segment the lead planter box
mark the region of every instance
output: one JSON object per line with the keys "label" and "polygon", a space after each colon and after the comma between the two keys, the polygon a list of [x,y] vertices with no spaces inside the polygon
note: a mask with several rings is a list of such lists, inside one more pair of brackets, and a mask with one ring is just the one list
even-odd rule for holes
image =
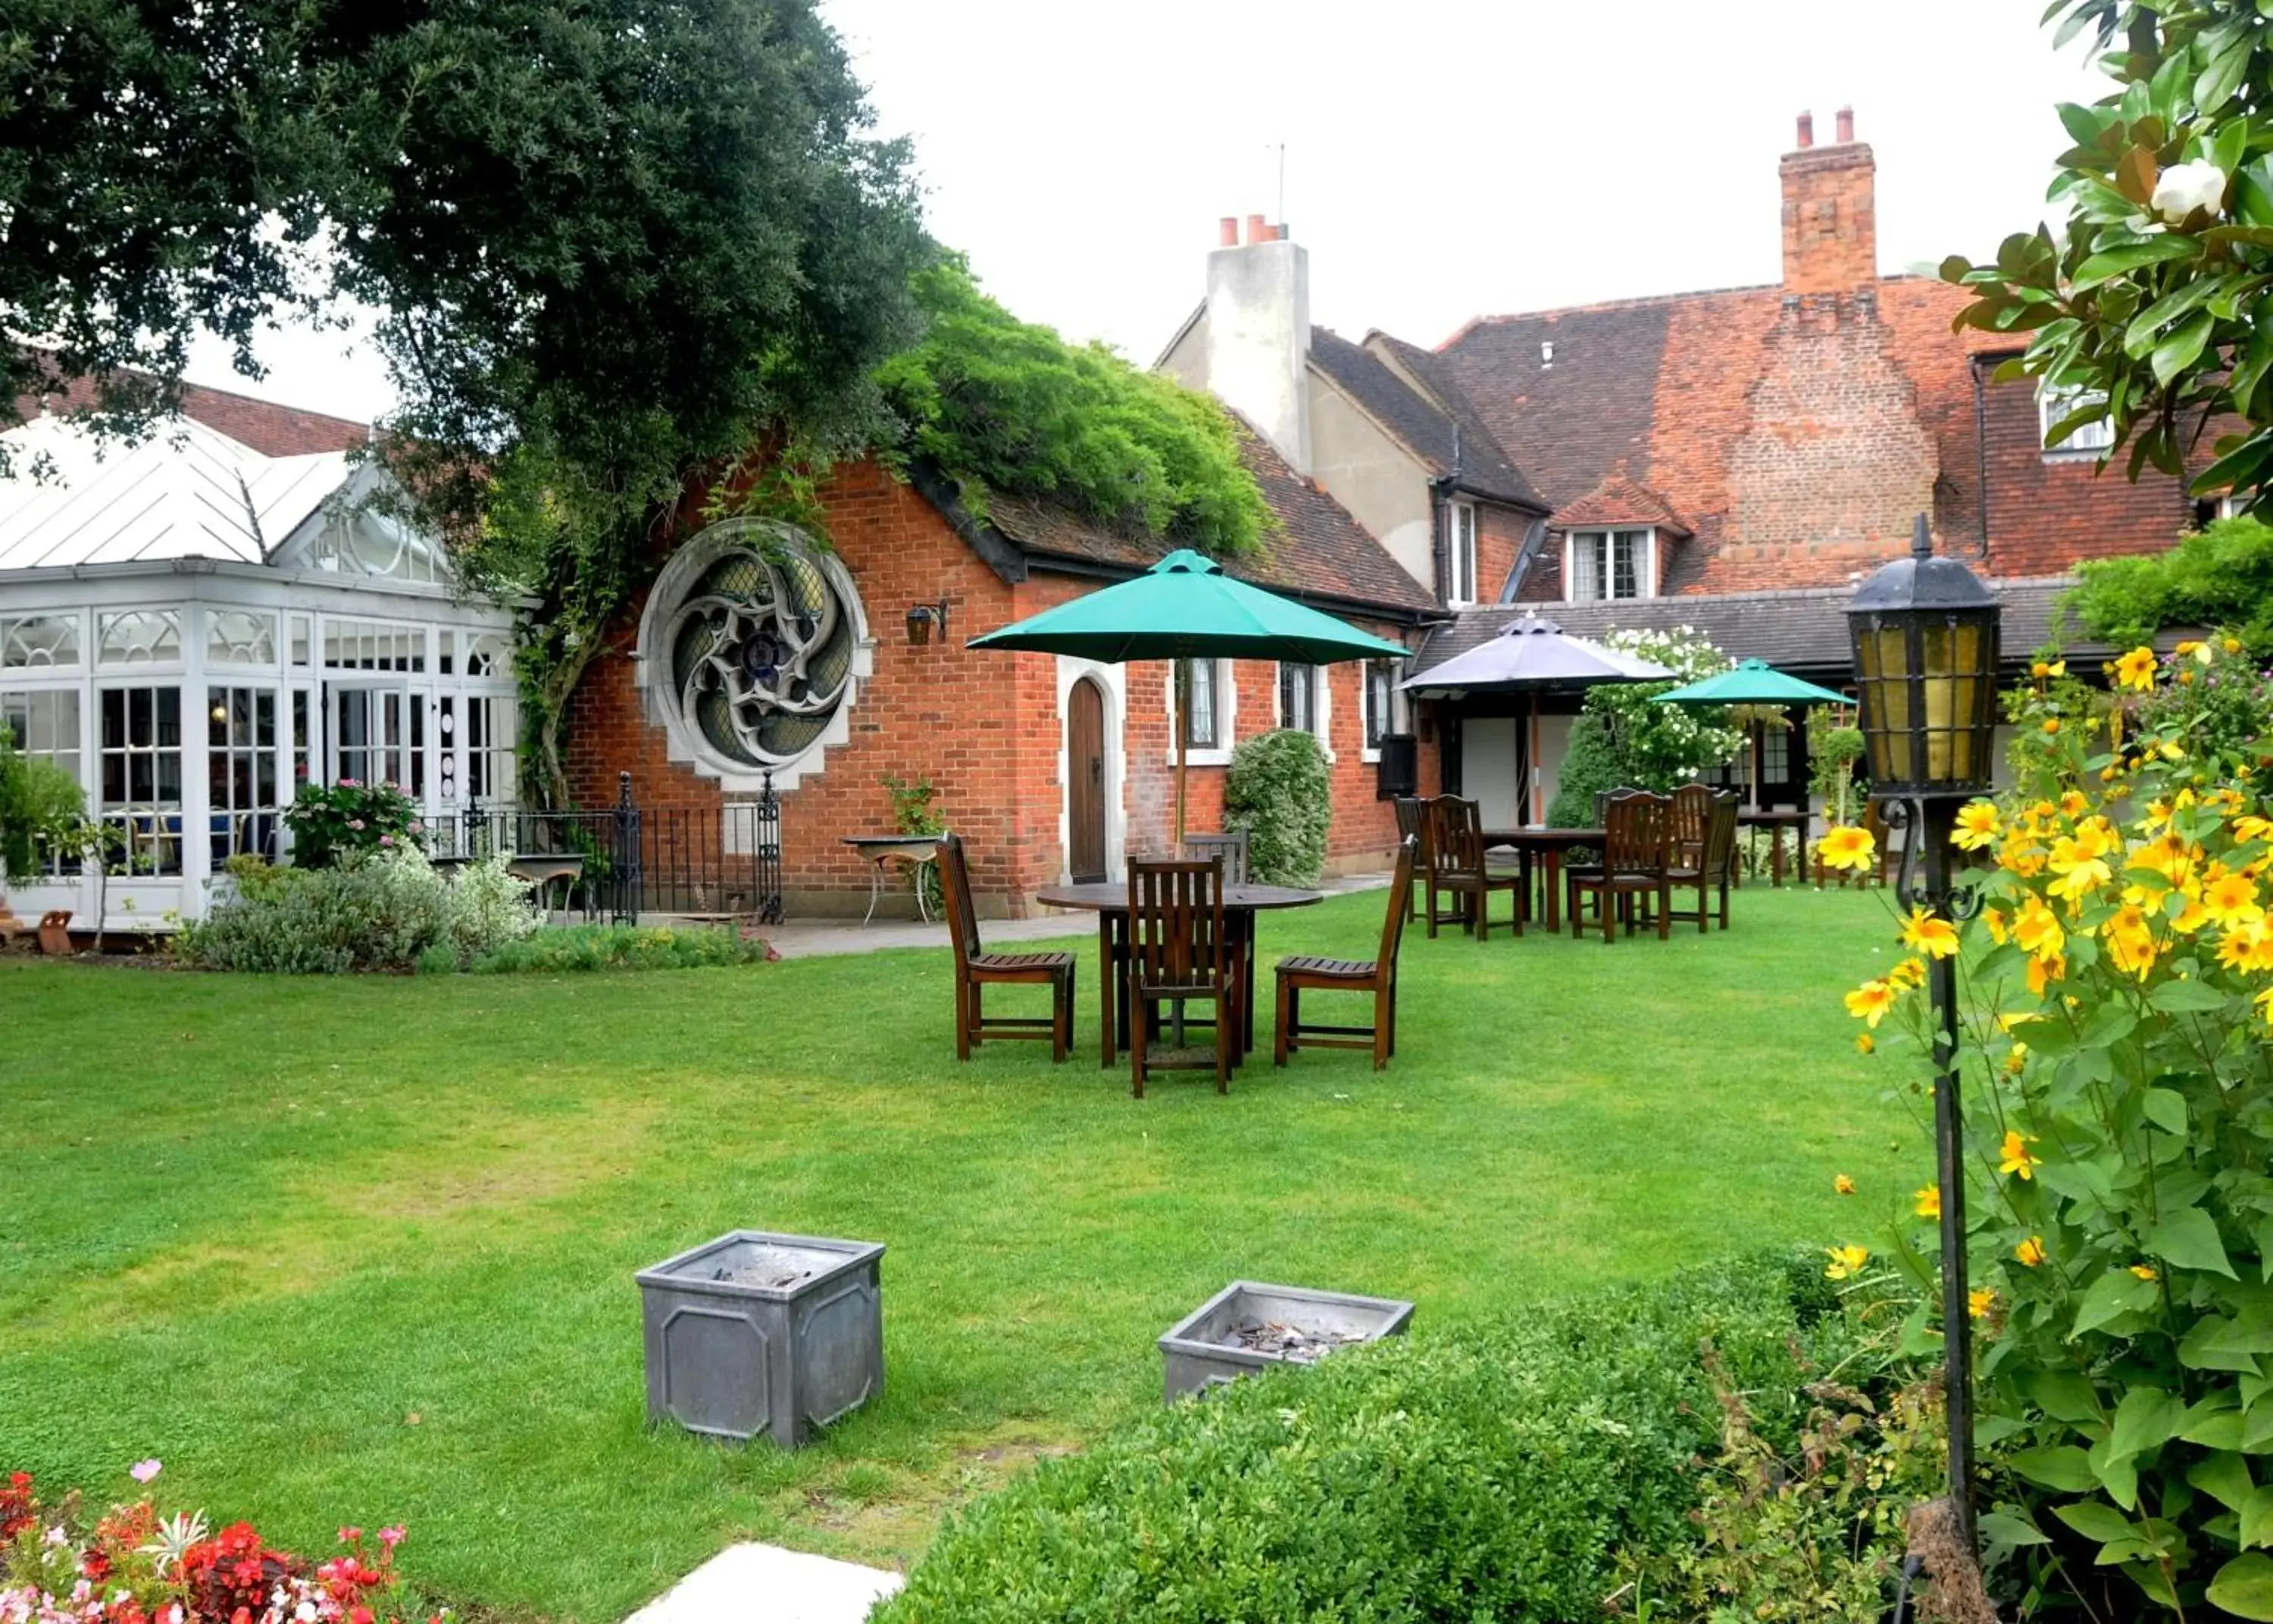
{"label": "lead planter box", "polygon": [[1412,1302],[1242,1281],[1233,1283],[1161,1336],[1159,1344],[1165,1359],[1165,1399],[1169,1402],[1275,1366],[1311,1363],[1339,1347],[1405,1333],[1415,1309]]}
{"label": "lead planter box", "polygon": [[881,1391],[884,1381],[880,1276],[882,1244],[738,1230],[637,1274],[642,1298],[648,1417],[651,1423],[668,1418],[697,1433],[745,1441],[766,1433],[784,1448],[796,1448],[822,1427]]}

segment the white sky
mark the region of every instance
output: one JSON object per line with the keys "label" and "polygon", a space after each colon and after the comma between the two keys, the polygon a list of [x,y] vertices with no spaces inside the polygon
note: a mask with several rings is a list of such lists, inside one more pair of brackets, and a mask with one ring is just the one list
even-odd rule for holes
{"label": "white sky", "polygon": [[[2101,94],[2075,47],[2055,58],[2037,0],[1914,0],[1894,8],[1853,0],[1157,0],[1130,7],[1081,0],[821,0],[853,50],[885,132],[914,138],[934,235],[966,252],[985,284],[1019,316],[1112,343],[1147,364],[1198,299],[1219,215],[1279,214],[1277,146],[1286,145],[1284,217],[1310,252],[1313,318],[1355,338],[1374,326],[1433,346],[1472,316],[1778,279],[1778,156],[1793,144],[1794,115],[1812,108],[1819,142],[1832,138],[1834,109],[1849,102],[1877,157],[1879,264],[1891,273],[1956,251],[1984,258],[2005,234],[2038,222],[2051,159],[2066,143],[2051,106]],[[336,334],[289,331],[264,341],[266,381],[237,378],[217,343],[199,348],[191,378],[356,418],[384,412],[393,399],[377,357]]]}

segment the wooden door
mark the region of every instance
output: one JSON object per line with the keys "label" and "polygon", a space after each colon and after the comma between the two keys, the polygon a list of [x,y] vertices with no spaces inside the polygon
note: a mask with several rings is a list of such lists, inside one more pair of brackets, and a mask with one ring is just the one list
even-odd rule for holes
{"label": "wooden door", "polygon": [[1067,793],[1069,878],[1076,883],[1103,881],[1107,878],[1106,847],[1106,784],[1104,737],[1104,698],[1099,685],[1087,677],[1075,682],[1070,692],[1067,718]]}

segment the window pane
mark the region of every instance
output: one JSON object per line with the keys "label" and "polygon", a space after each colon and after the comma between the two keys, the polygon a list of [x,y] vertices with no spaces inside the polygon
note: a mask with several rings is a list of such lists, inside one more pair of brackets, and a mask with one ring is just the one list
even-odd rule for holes
{"label": "window pane", "polygon": [[1219,746],[1217,662],[1207,660],[1182,662],[1189,698],[1189,713],[1187,716],[1186,740],[1191,748],[1210,749]]}
{"label": "window pane", "polygon": [[1630,599],[1639,596],[1638,551],[1634,544],[1634,532],[1617,532],[1612,539],[1613,565],[1611,596],[1620,599]]}
{"label": "window pane", "polygon": [[1569,594],[1572,600],[1584,602],[1599,600],[1602,595],[1602,554],[1605,538],[1602,533],[1584,532],[1572,535],[1571,547],[1572,575]]}
{"label": "window pane", "polygon": [[64,616],[37,616],[11,619],[0,619],[0,669],[41,669],[76,667],[80,662],[80,619],[77,614]]}

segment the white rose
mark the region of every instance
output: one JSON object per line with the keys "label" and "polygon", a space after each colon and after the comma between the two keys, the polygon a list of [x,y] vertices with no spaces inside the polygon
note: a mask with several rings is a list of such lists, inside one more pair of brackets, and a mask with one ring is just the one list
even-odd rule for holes
{"label": "white rose", "polygon": [[2220,211],[2228,177],[2215,163],[2197,159],[2164,171],[2152,193],[2151,206],[2166,222],[2179,224],[2200,208],[2216,214]]}

